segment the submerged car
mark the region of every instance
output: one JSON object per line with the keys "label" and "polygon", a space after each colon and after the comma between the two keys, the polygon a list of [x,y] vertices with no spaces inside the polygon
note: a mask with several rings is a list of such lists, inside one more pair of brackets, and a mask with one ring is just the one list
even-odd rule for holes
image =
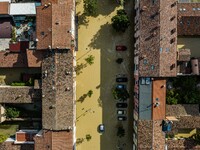
{"label": "submerged car", "polygon": [[128,80],[128,78],[126,77],[118,77],[117,79],[116,77],[116,82],[127,82]]}
{"label": "submerged car", "polygon": [[128,107],[127,103],[117,103],[116,106],[118,108],[127,108]]}
{"label": "submerged car", "polygon": [[125,115],[126,114],[126,110],[117,110],[117,114],[120,115]]}
{"label": "submerged car", "polygon": [[118,120],[120,121],[124,121],[128,119],[127,118],[126,116],[118,116]]}
{"label": "submerged car", "polygon": [[103,133],[105,130],[105,128],[103,124],[100,124],[98,127],[98,131],[99,133]]}
{"label": "submerged car", "polygon": [[116,47],[116,51],[126,51],[127,49],[127,47],[123,45],[117,45]]}
{"label": "submerged car", "polygon": [[122,90],[120,89],[126,89],[126,85],[121,84],[117,84],[116,89]]}

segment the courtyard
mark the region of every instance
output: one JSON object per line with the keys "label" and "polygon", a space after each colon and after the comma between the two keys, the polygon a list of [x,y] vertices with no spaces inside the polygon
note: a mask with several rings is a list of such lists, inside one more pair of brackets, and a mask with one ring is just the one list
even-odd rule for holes
{"label": "courtyard", "polygon": [[[132,123],[133,117],[133,97],[132,92],[129,92],[131,97],[127,100],[128,108],[124,109],[128,112],[126,115],[128,119],[125,121],[117,121],[117,110],[116,105],[117,101],[113,98],[112,89],[117,85],[116,80],[116,74],[124,74],[128,77],[128,81],[126,84],[128,91],[133,91],[133,52],[134,54],[133,26],[130,26],[125,33],[117,33],[112,29],[111,22],[111,18],[115,15],[117,10],[123,8],[114,1],[104,0],[98,3],[98,17],[85,17],[83,13],[83,2],[79,0],[76,10],[79,20],[78,38],[82,39],[78,44],[78,50],[76,57],[78,70],[76,78],[77,93],[76,94],[76,142],[77,140],[76,149],[79,150],[88,150],[92,149],[97,150],[112,150],[121,148],[128,150],[132,149],[132,140],[133,127]],[[133,1],[128,1],[124,7],[133,23]],[[117,136],[117,128],[122,125],[125,130],[125,136],[121,138]],[[116,45],[127,45],[127,51],[122,52],[118,52],[114,49]],[[105,128],[105,132],[101,135],[98,131],[99,124],[104,124]],[[90,65],[84,60],[92,55],[94,59],[94,63]],[[120,64],[116,63],[116,58],[123,58],[124,61]],[[87,94],[91,92],[92,90],[92,94]]]}

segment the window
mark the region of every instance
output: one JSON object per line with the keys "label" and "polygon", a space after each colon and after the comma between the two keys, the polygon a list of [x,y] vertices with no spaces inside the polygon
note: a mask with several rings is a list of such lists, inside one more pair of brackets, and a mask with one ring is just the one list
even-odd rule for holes
{"label": "window", "polygon": [[138,65],[136,63],[134,69],[136,72],[138,69]]}
{"label": "window", "polygon": [[166,52],[169,52],[171,50],[168,48],[166,48]]}
{"label": "window", "polygon": [[145,83],[145,78],[141,78],[141,85],[144,85]]}
{"label": "window", "polygon": [[156,4],[157,0],[152,0],[152,5]]}
{"label": "window", "polygon": [[145,65],[149,62],[145,59],[144,58],[143,62]]}
{"label": "window", "polygon": [[153,65],[151,65],[151,70],[154,70],[155,68],[155,66]]}
{"label": "window", "polygon": [[162,52],[162,48],[160,48],[160,54]]}
{"label": "window", "polygon": [[42,35],[46,34],[42,31],[41,34]]}

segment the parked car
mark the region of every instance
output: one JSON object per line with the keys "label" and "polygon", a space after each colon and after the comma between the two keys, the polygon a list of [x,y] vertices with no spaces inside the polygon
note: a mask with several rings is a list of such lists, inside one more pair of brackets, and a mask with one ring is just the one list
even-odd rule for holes
{"label": "parked car", "polygon": [[121,84],[117,84],[116,89],[126,89],[126,85]]}
{"label": "parked car", "polygon": [[117,100],[117,101],[122,102],[126,102],[127,101],[127,97],[122,97],[118,99]]}
{"label": "parked car", "polygon": [[123,45],[117,45],[116,47],[116,51],[126,51],[127,49],[127,47]]}
{"label": "parked car", "polygon": [[118,108],[127,108],[128,104],[127,106],[127,103],[117,103],[116,106]]}
{"label": "parked car", "polygon": [[127,118],[126,116],[118,116],[118,120],[120,121],[124,121],[128,119]]}
{"label": "parked car", "polygon": [[128,80],[128,78],[126,77],[118,77],[117,79],[116,77],[116,82],[127,82]]}
{"label": "parked car", "polygon": [[125,115],[126,114],[126,110],[117,110],[117,114],[120,115]]}
{"label": "parked car", "polygon": [[98,131],[99,133],[103,133],[105,130],[105,128],[103,124],[100,124],[98,127]]}
{"label": "parked car", "polygon": [[126,74],[118,74],[117,73],[116,78],[122,77],[126,77]]}

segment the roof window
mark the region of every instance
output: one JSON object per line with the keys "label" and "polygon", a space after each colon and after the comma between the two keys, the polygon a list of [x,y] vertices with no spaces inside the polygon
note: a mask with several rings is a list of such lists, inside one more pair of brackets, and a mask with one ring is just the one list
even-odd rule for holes
{"label": "roof window", "polygon": [[169,52],[170,49],[168,48],[166,48],[166,52]]}
{"label": "roof window", "polygon": [[155,66],[153,65],[151,65],[151,70],[154,70],[155,68]]}
{"label": "roof window", "polygon": [[160,46],[160,54],[162,52],[162,48]]}
{"label": "roof window", "polygon": [[149,62],[145,59],[144,58],[143,62],[145,65]]}
{"label": "roof window", "polygon": [[45,35],[44,31],[43,31],[39,34],[44,35]]}

